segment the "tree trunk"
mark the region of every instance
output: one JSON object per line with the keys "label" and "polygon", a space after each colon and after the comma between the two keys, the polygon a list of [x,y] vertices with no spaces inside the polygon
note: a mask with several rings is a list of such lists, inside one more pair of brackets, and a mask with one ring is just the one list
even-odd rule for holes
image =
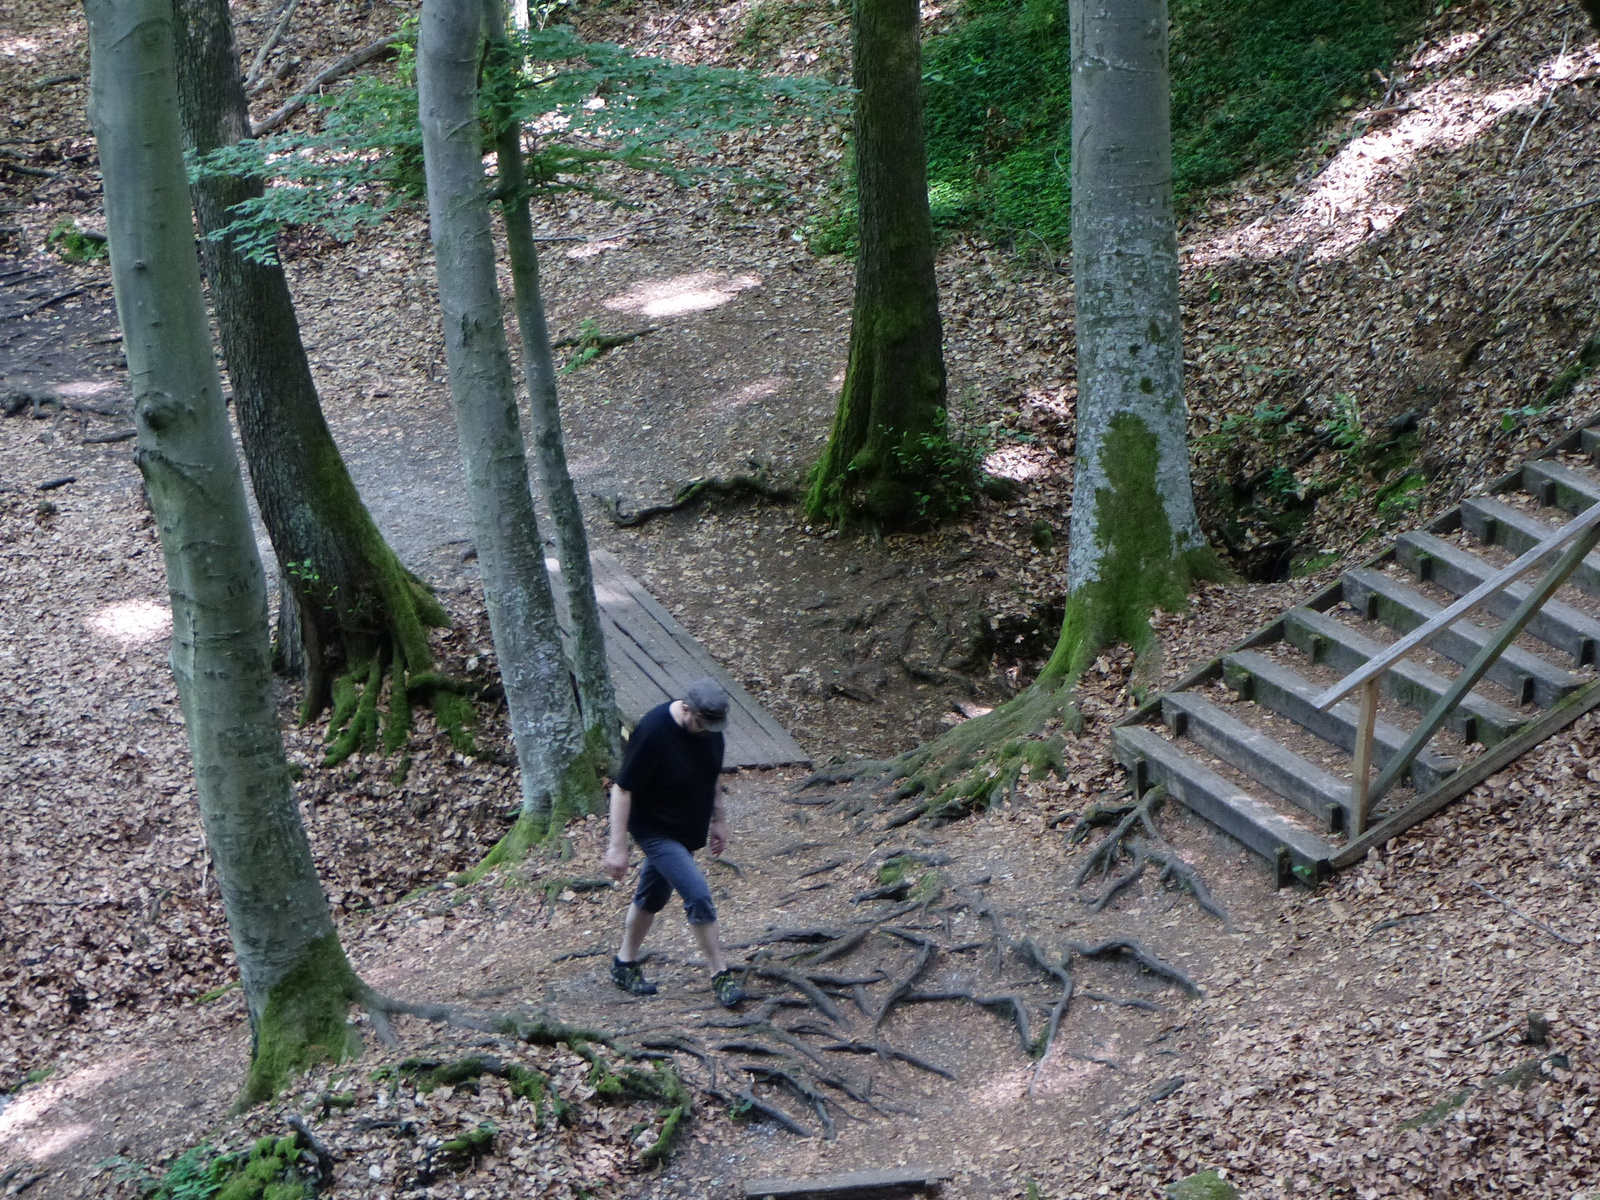
{"label": "tree trunk", "polygon": [[[336,700],[330,763],[377,744],[378,691],[391,664],[394,668],[386,749],[399,749],[409,731],[409,693],[428,697],[459,749],[471,750],[470,705],[435,674],[425,626],[448,626],[449,617],[427,589],[401,565],[369,516],[323,417],[283,268],[249,261],[231,242],[205,239],[200,244],[233,389],[236,415],[257,501],[295,607],[280,618],[280,648],[298,625],[303,653],[303,722]],[[178,83],[187,144],[201,155],[249,135],[249,116],[227,0],[175,0]],[[229,208],[263,193],[260,178],[203,179],[191,188],[201,233],[210,234],[230,222]],[[283,647],[286,662],[296,655]]]}
{"label": "tree trunk", "polygon": [[539,268],[522,153],[522,128],[509,93],[520,65],[509,52],[501,0],[485,0],[484,15],[492,52],[485,75],[487,86],[495,90],[494,132],[498,169],[498,188],[513,283],[541,490],[553,516],[562,579],[572,627],[573,661],[581,711],[589,743],[603,753],[606,770],[621,757],[620,725],[589,556],[588,540],[581,507],[567,467],[555,367],[540,286]]}
{"label": "tree trunk", "polygon": [[1127,642],[1143,655],[1154,647],[1148,618],[1155,607],[1181,609],[1195,575],[1216,576],[1218,566],[1200,530],[1193,500],[1182,387],[1182,339],[1172,182],[1167,0],[1074,0],[1071,6],[1072,84],[1072,210],[1078,382],[1076,457],[1068,571],[1068,602],[1060,641],[1041,682],[1072,679],[1107,642]]}
{"label": "tree trunk", "polygon": [[479,564],[522,777],[522,819],[483,864],[515,856],[571,813],[588,810],[600,795],[562,648],[532,497],[497,284],[487,191],[483,176],[477,86],[483,20],[480,0],[423,0],[417,57],[419,98],[429,208],[452,393],[475,530]]}
{"label": "tree trunk", "polygon": [[810,519],[847,526],[861,524],[884,529],[920,524],[959,509],[969,474],[948,442],[945,411],[946,383],[927,186],[926,151],[923,133],[919,0],[856,0],[853,52],[859,239],[851,338],[846,376],[829,443],[811,478],[805,506]]}
{"label": "tree trunk", "polygon": [[252,1025],[252,1063],[243,1099],[250,1102],[275,1095],[293,1070],[321,1056],[337,1059],[359,1052],[359,1038],[345,1020],[359,985],[339,943],[298,814],[276,718],[270,675],[266,593],[209,336],[195,251],[174,76],[172,0],[87,0],[92,58],[91,113],[100,153],[115,294],[134,395],[138,462],[158,521],[173,612],[171,662],[185,719],[204,829],[226,911]]}

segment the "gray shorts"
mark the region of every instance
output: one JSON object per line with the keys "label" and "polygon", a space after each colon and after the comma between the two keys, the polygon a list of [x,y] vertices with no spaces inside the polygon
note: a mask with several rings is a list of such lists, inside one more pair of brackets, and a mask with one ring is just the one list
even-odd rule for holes
{"label": "gray shorts", "polygon": [[688,922],[693,925],[715,924],[717,916],[708,884],[693,859],[692,852],[672,837],[635,837],[646,861],[640,873],[633,903],[645,912],[658,913],[666,906],[674,889],[681,896]]}

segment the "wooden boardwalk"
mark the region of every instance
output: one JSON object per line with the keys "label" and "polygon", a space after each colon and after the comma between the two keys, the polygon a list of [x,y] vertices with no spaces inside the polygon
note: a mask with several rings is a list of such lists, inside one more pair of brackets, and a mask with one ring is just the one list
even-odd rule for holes
{"label": "wooden boardwalk", "polygon": [[[596,550],[590,555],[610,667],[624,726],[630,730],[646,712],[664,701],[681,698],[688,684],[701,676],[715,679],[727,690],[731,702],[727,730],[724,769],[810,764],[810,758],[786,731],[756,703],[644,587],[608,551]],[[564,637],[569,636],[570,622],[558,560],[546,558]]]}

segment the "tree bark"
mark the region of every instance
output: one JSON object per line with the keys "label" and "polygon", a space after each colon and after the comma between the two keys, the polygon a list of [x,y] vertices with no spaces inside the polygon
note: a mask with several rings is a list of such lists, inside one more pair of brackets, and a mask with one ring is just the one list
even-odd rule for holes
{"label": "tree bark", "polygon": [[[286,593],[292,593],[296,607],[280,617],[280,646],[287,662],[296,656],[283,645],[298,625],[304,688],[301,720],[311,720],[337,695],[331,762],[376,745],[378,686],[394,666],[387,749],[399,749],[409,731],[409,691],[428,696],[459,749],[471,750],[469,704],[454,692],[429,685],[437,680],[425,626],[448,626],[449,617],[427,589],[400,564],[370,516],[344,464],[321,409],[283,268],[250,261],[230,241],[205,238],[201,245],[219,332],[233,387],[235,412],[257,502],[277,556]],[[249,134],[249,116],[227,0],[175,0],[177,69],[180,104],[188,146],[199,154],[232,144]],[[210,178],[194,183],[191,195],[202,234],[210,235],[230,222],[230,207],[263,194],[260,178]]]}
{"label": "tree bark", "polygon": [[494,98],[494,141],[498,167],[498,190],[512,277],[541,491],[552,515],[571,627],[573,665],[588,742],[603,753],[607,768],[620,758],[620,725],[593,576],[583,512],[566,463],[555,365],[542,295],[522,150],[522,129],[510,91],[521,64],[512,60],[505,32],[505,15],[500,0],[485,0],[484,15],[492,52],[484,75]]}
{"label": "tree bark", "polygon": [[1215,575],[1218,568],[1200,529],[1193,501],[1182,385],[1182,339],[1172,181],[1167,0],[1073,0],[1070,11],[1072,56],[1072,218],[1078,378],[1076,456],[1068,572],[1068,600],[1062,635],[1045,676],[1059,681],[1075,677],[1091,656],[1110,641],[1127,642],[1143,653],[1154,645],[1148,619],[1155,606],[1180,609],[1196,574]]}
{"label": "tree bark", "polygon": [[483,20],[480,0],[425,0],[421,13],[417,65],[427,189],[450,380],[488,610],[522,776],[522,819],[483,864],[514,856],[572,812],[589,810],[600,794],[564,656],[530,487],[497,283],[487,190],[483,176],[477,86]]}
{"label": "tree bark", "polygon": [[87,0],[91,47],[91,115],[100,153],[115,294],[134,396],[138,462],[154,509],[165,557],[173,615],[171,659],[189,740],[203,825],[224,903],[251,1020],[253,1060],[243,1099],[252,1102],[276,1094],[292,1071],[319,1057],[342,1058],[359,1051],[359,1038],[345,1020],[358,983],[339,944],[298,814],[276,717],[271,685],[266,593],[209,336],[195,251],[174,75],[172,0]]}
{"label": "tree bark", "polygon": [[963,470],[947,439],[946,389],[923,130],[919,0],[856,0],[853,51],[859,240],[850,349],[845,381],[828,446],[813,472],[806,501],[808,516],[824,523],[896,528],[934,520],[960,506]]}

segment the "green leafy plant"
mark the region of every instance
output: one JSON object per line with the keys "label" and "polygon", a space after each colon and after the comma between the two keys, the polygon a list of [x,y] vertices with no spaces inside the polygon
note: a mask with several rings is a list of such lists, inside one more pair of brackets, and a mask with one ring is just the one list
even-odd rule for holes
{"label": "green leafy plant", "polygon": [[81,230],[71,218],[65,218],[54,226],[46,238],[46,244],[55,248],[60,257],[68,261],[80,263],[108,258],[109,253],[106,235]]}
{"label": "green leafy plant", "polygon": [[[526,157],[529,188],[537,194],[576,190],[617,200],[597,179],[598,169],[614,165],[660,173],[683,183],[694,173],[717,173],[713,151],[719,134],[793,114],[823,114],[839,104],[844,91],[820,78],[697,67],[640,55],[616,44],[585,42],[567,25],[543,25],[511,34],[512,115],[542,130]],[[287,225],[313,225],[341,240],[382,221],[398,207],[421,196],[425,185],[415,81],[415,24],[409,21],[397,46],[399,56],[391,79],[363,74],[337,96],[322,102],[320,129],[310,133],[291,131],[245,141],[210,153],[190,166],[193,177],[253,175],[270,181],[262,196],[234,207],[232,222],[212,236],[232,239],[246,255],[260,262],[276,261],[276,235]]]}

